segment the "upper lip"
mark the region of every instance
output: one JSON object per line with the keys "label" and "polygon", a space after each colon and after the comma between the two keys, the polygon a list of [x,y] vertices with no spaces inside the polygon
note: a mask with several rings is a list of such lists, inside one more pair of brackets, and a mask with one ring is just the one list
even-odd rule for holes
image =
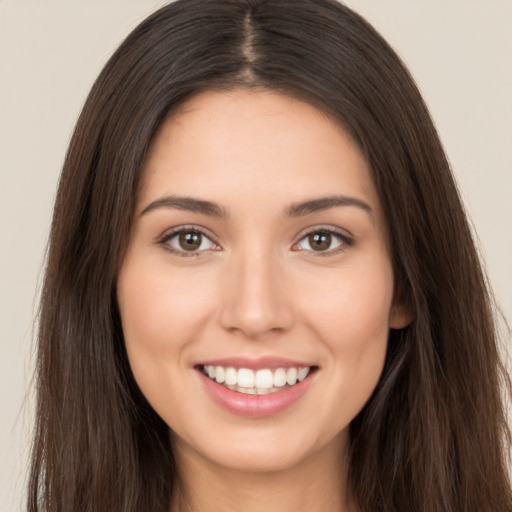
{"label": "upper lip", "polygon": [[297,368],[314,366],[309,362],[294,360],[288,358],[272,356],[267,356],[256,358],[250,358],[242,356],[234,356],[225,358],[211,359],[199,362],[196,366],[216,366],[240,368],[244,368],[256,370],[261,369],[266,369],[289,368],[293,367]]}

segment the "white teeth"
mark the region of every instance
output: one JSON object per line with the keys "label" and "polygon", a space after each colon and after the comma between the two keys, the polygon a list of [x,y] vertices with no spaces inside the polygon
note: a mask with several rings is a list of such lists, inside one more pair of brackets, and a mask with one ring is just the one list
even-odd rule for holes
{"label": "white teeth", "polygon": [[263,388],[270,389],[273,385],[273,377],[271,369],[265,369],[256,371],[255,382],[255,388]]}
{"label": "white teeth", "polygon": [[237,372],[235,368],[230,367],[225,369],[225,383],[228,385],[236,385],[237,383]]}
{"label": "white teeth", "polygon": [[242,393],[263,395],[277,391],[287,385],[292,386],[299,382],[303,381],[310,373],[311,367],[302,367],[278,368],[274,370],[268,369],[262,369],[255,371],[251,369],[206,365],[202,368],[205,375],[228,388]]}
{"label": "white teeth", "polygon": [[220,366],[216,366],[215,369],[215,380],[219,383],[223,383],[225,380],[225,372],[224,368]]}
{"label": "white teeth", "polygon": [[[238,386],[245,388],[253,388],[255,381],[255,375],[253,371],[249,369],[242,368],[238,370]],[[257,385],[256,387],[261,387]]]}
{"label": "white teeth", "polygon": [[299,368],[297,376],[298,381],[302,381],[306,378],[309,373],[310,369],[310,367],[305,367],[303,368]]}
{"label": "white teeth", "polygon": [[274,372],[273,379],[273,386],[278,387],[282,387],[286,385],[287,381],[287,374],[284,368],[279,368]]}
{"label": "white teeth", "polygon": [[286,375],[287,379],[287,383],[288,385],[292,385],[296,383],[297,379],[297,369],[292,367],[287,370],[287,374]]}

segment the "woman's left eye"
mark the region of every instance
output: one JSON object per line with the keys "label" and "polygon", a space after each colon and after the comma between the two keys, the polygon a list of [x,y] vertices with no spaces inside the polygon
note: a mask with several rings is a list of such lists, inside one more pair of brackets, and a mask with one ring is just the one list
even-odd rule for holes
{"label": "woman's left eye", "polygon": [[210,238],[200,231],[196,229],[187,228],[167,234],[163,238],[160,243],[166,247],[166,249],[174,253],[184,256],[193,256],[202,251],[213,249],[217,247],[215,243]]}
{"label": "woman's left eye", "polygon": [[348,246],[352,245],[352,241],[349,237],[330,230],[316,230],[307,234],[303,237],[300,240],[296,245],[299,250],[311,251],[313,252],[331,254],[340,252]]}

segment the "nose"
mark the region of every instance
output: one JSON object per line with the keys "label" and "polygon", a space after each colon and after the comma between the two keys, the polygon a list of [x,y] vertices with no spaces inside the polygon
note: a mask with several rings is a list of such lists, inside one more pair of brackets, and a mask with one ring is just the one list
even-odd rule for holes
{"label": "nose", "polygon": [[294,316],[291,294],[283,278],[279,263],[270,254],[266,255],[261,252],[256,252],[249,255],[244,255],[232,260],[227,270],[223,285],[222,302],[220,306],[220,322],[223,328],[233,333],[241,335],[248,339],[254,340],[264,338],[270,334],[287,331],[293,326]]}

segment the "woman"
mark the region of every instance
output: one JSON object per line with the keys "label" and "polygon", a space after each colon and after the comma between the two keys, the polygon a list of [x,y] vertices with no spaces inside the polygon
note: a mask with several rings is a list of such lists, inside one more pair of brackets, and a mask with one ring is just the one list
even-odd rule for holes
{"label": "woman", "polygon": [[57,196],[41,310],[38,365],[38,411],[28,510],[140,511],[229,510],[451,511],[512,510],[505,455],[508,437],[500,389],[507,381],[498,356],[491,303],[463,209],[438,137],[415,85],[396,55],[365,21],[345,7],[331,0],[182,0],[164,7],[136,28],[110,60],[91,91],[71,142]]}

